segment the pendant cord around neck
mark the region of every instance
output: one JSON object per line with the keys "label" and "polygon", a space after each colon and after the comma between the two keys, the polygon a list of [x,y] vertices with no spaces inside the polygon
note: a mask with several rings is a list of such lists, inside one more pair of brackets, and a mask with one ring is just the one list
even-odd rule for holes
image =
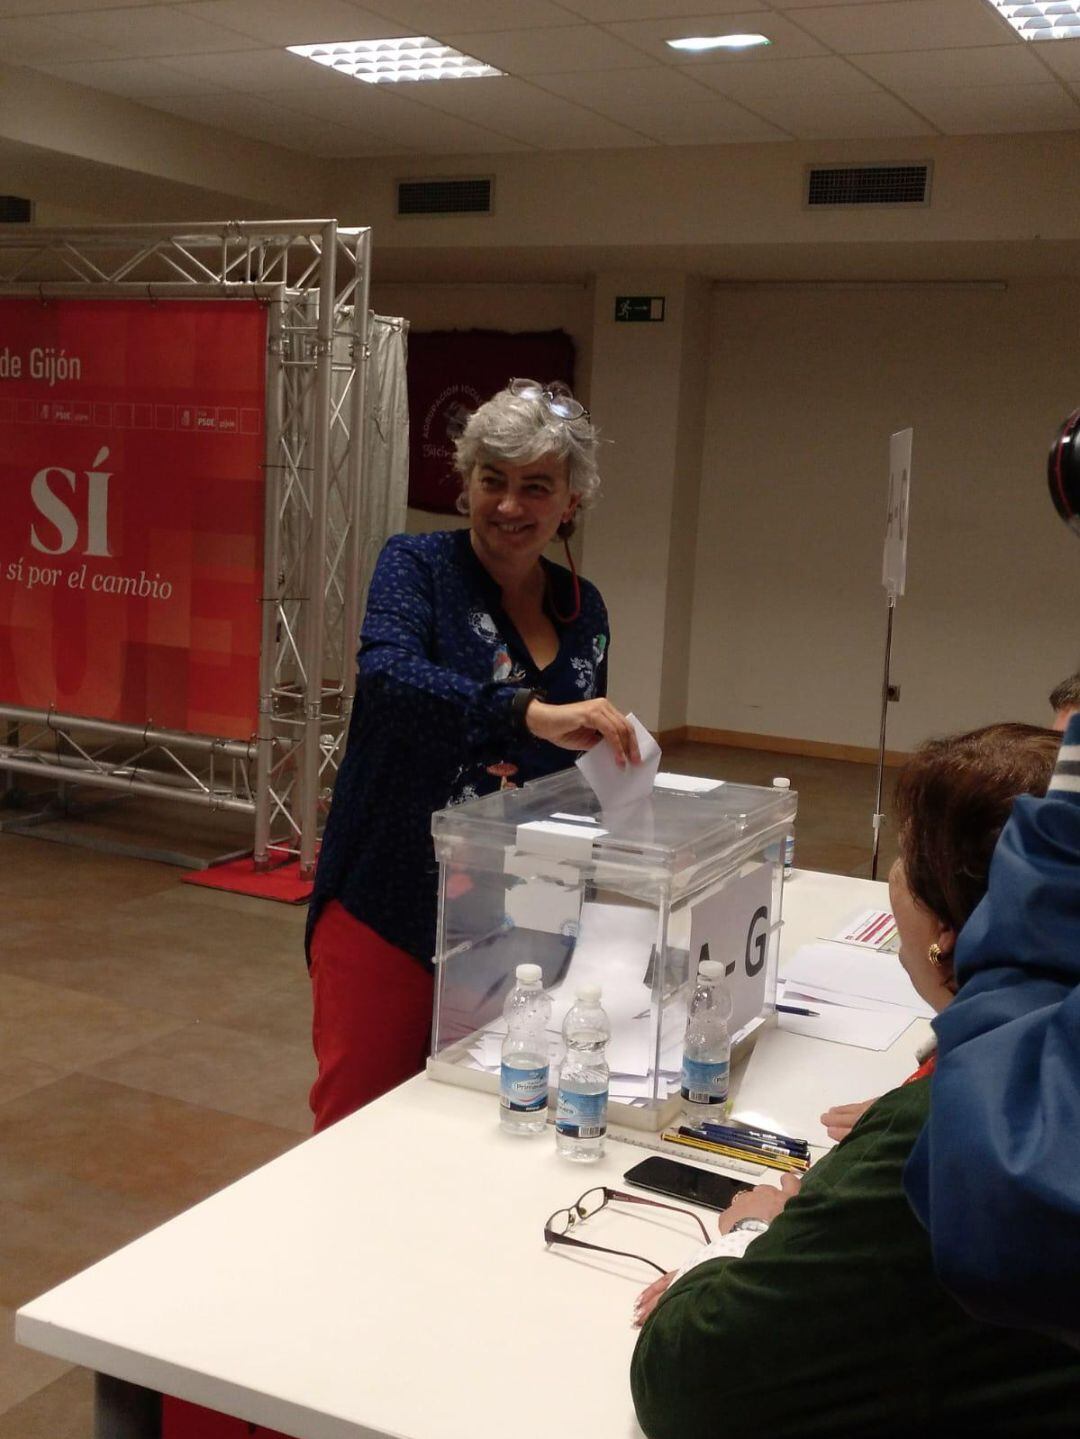
{"label": "pendant cord around neck", "polygon": [[572,579],[573,607],[569,615],[565,615],[560,612],[555,603],[549,576],[548,583],[548,598],[552,612],[557,620],[563,624],[573,623],[580,617],[581,609],[581,602],[580,583],[567,537],[564,542],[566,556]]}

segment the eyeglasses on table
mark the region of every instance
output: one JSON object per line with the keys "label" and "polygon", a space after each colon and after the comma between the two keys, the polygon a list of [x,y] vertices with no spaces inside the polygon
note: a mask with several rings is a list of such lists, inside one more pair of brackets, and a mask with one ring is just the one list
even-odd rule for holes
{"label": "eyeglasses on table", "polygon": [[706,1243],[710,1237],[704,1222],[692,1211],[604,1186],[597,1186],[585,1192],[572,1206],[555,1211],[544,1224],[544,1238],[547,1245],[558,1244],[582,1248],[632,1259],[647,1265],[662,1275],[667,1273],[671,1266],[662,1266],[638,1254],[588,1242],[577,1238],[569,1232],[573,1227],[593,1216],[613,1200],[630,1204],[662,1209],[687,1216],[697,1224]]}

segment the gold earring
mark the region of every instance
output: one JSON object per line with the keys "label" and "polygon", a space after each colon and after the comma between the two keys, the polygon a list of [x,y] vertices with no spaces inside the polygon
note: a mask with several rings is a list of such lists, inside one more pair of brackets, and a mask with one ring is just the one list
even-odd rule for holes
{"label": "gold earring", "polygon": [[928,957],[931,964],[935,969],[940,969],[944,963],[945,957],[937,943],[931,943],[929,947]]}

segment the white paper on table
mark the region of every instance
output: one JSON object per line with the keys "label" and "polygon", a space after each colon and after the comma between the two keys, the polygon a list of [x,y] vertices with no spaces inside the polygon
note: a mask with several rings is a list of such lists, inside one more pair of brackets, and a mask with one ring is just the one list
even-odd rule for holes
{"label": "white paper on table", "polygon": [[918,996],[907,975],[894,955],[843,944],[820,942],[801,946],[785,967],[784,981],[792,988],[815,986],[835,995],[838,1002],[844,1003],[847,997],[862,997],[901,1006],[922,1017],[932,1017],[934,1010]]}
{"label": "white paper on table", "polygon": [[883,1010],[888,1011],[898,1010],[922,1018],[932,1018],[931,1011],[920,1002],[916,1008],[858,995],[844,995],[809,982],[800,982],[797,987],[789,987],[785,1001],[798,1006],[811,1007],[816,1005],[839,1006],[867,1011]]}
{"label": "white paper on table", "polygon": [[707,793],[723,785],[724,780],[666,772],[656,774],[654,788],[670,790],[685,793]]}
{"label": "white paper on table", "polygon": [[641,757],[640,764],[627,764],[622,770],[618,767],[611,747],[603,740],[577,759],[576,763],[582,775],[596,794],[602,809],[617,809],[639,801],[652,793],[661,757],[661,750],[655,739],[632,713],[626,716],[635,733]]}
{"label": "white paper on table", "polygon": [[783,1013],[777,1013],[777,1024],[781,1030],[815,1039],[878,1051],[887,1050],[916,1020],[914,1012],[895,1005],[885,1009],[860,1009],[841,1005],[821,1004],[812,1018]]}

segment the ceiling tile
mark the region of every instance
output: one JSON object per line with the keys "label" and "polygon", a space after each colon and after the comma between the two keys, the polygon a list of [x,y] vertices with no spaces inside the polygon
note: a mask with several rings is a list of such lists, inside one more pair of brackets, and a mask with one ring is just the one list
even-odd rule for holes
{"label": "ceiling tile", "polygon": [[212,88],[207,81],[179,74],[152,60],[129,60],[42,64],[36,68],[72,82],[114,94],[134,98],[168,94],[172,95],[204,93]]}
{"label": "ceiling tile", "polygon": [[944,132],[950,134],[1073,130],[1080,129],[1080,105],[1058,83],[1000,87],[978,86],[911,91],[906,98]]}
{"label": "ceiling tile", "polygon": [[1033,48],[1037,58],[1042,61],[1054,72],[1069,80],[1080,79],[1080,39],[1049,42],[1021,42],[1025,48]]}
{"label": "ceiling tile", "polygon": [[294,0],[200,0],[182,7],[184,13],[255,39],[262,45],[282,45],[385,38],[395,38],[412,32],[352,5],[346,0],[304,0],[300,5]]}
{"label": "ceiling tile", "polygon": [[[612,22],[677,17],[696,16],[699,10],[706,10],[709,18],[746,9],[746,0],[699,0],[695,5],[694,0],[560,0],[564,7],[587,19],[598,22]],[[694,33],[711,33],[707,30]]]}
{"label": "ceiling tile", "polygon": [[[292,109],[339,124],[364,130],[380,140],[392,143],[396,153],[413,148],[424,153],[448,153],[460,148],[468,152],[498,151],[531,148],[531,142],[500,132],[496,123],[489,129],[471,119],[436,110],[415,102],[401,91],[430,88],[416,85],[404,87],[375,86],[332,76],[339,81],[338,89],[315,92],[293,92],[282,95],[283,102]],[[491,80],[472,82],[481,86],[500,82]],[[471,82],[449,82],[460,86]]]}
{"label": "ceiling tile", "polygon": [[209,53],[249,48],[258,43],[230,30],[184,14],[180,9],[169,6],[145,6],[140,8],[87,11],[78,14],[54,15],[49,23],[62,29],[64,33],[81,37],[92,43],[108,45],[119,55],[135,58],[158,57],[192,53]]}
{"label": "ceiling tile", "polygon": [[841,54],[852,54],[1006,44],[1025,45],[1005,21],[985,0],[881,0],[868,4],[846,4],[800,9],[794,20],[821,41]]}
{"label": "ceiling tile", "polygon": [[815,57],[775,61],[767,65],[759,64],[742,65],[725,60],[714,64],[695,66],[692,72],[693,78],[755,109],[757,102],[794,92],[810,95],[833,95],[879,93],[881,88],[874,81],[846,60],[838,57]]}
{"label": "ceiling tile", "polygon": [[33,66],[54,62],[101,59],[114,57],[117,52],[110,46],[90,43],[78,36],[67,34],[45,21],[32,17],[0,18],[0,53],[5,63]]}
{"label": "ceiling tile", "polygon": [[951,88],[972,85],[1001,85],[1029,83],[1046,83],[1050,78],[1030,44],[1022,43],[983,47],[969,47],[938,51],[914,51],[886,54],[859,54],[856,62],[859,68],[891,89],[903,91],[913,88]]}
{"label": "ceiling tile", "polygon": [[365,91],[375,88],[336,73],[325,66],[316,64],[280,48],[237,51],[224,54],[178,56],[162,62],[169,69],[204,80],[224,89],[271,92],[276,88],[312,90],[356,87]]}
{"label": "ceiling tile", "polygon": [[494,31],[500,29],[519,29],[576,23],[574,15],[552,0],[376,0],[366,8],[398,25],[409,27],[411,33],[441,38],[446,33],[473,31]]}
{"label": "ceiling tile", "polygon": [[286,110],[264,97],[224,95],[200,97],[170,97],[151,102],[153,108],[197,122],[306,153],[326,156],[387,154],[391,147],[360,130],[337,126]]}
{"label": "ceiling tile", "polygon": [[484,32],[442,35],[445,42],[510,74],[517,75],[641,67],[644,59],[640,51],[593,25],[572,25],[522,31]]}
{"label": "ceiling tile", "polygon": [[605,115],[612,120],[665,143],[700,144],[752,138],[770,139],[783,138],[770,126],[719,95],[713,95],[680,72],[659,66],[646,69],[577,76],[559,75],[536,77],[536,83]]}
{"label": "ceiling tile", "polygon": [[935,134],[933,126],[900,102],[884,92],[836,95],[802,93],[792,90],[755,103],[754,109],[765,118],[801,139],[867,139]]}
{"label": "ceiling tile", "polygon": [[569,100],[512,76],[469,83],[423,86],[417,102],[445,114],[455,114],[544,149],[563,148],[629,147],[650,143],[644,136],[573,102],[575,98],[571,87]]}
{"label": "ceiling tile", "polygon": [[777,13],[758,8],[730,13],[722,17],[713,16],[612,23],[605,28],[650,56],[669,65],[691,66],[716,62],[716,52],[706,52],[698,59],[685,52],[674,51],[664,43],[669,39],[703,34],[749,32],[766,34],[772,43],[769,47],[732,57],[733,63],[753,63],[827,53],[821,44],[790,21]]}

